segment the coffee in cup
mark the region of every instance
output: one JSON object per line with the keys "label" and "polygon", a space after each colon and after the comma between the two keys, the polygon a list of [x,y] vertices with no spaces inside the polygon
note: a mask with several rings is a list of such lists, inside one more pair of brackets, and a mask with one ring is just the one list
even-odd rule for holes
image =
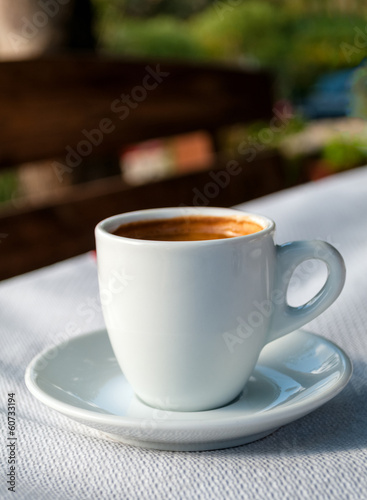
{"label": "coffee in cup", "polygon": [[193,241],[230,238],[252,234],[262,230],[263,227],[249,218],[236,216],[228,217],[197,215],[189,215],[171,218],[140,220],[120,225],[113,233],[114,234],[122,237],[146,240],[163,241]]}

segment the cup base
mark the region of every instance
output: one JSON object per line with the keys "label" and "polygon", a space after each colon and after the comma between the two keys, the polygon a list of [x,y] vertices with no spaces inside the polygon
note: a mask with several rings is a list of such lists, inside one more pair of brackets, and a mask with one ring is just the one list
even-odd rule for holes
{"label": "cup base", "polygon": [[210,411],[217,410],[231,405],[242,399],[246,396],[246,385],[236,397],[232,398],[224,403],[218,405],[207,407],[198,407],[198,405],[189,405],[181,406],[177,404],[167,405],[163,405],[152,403],[145,399],[135,392],[134,391],[135,396],[140,402],[154,410],[181,413],[190,413]]}

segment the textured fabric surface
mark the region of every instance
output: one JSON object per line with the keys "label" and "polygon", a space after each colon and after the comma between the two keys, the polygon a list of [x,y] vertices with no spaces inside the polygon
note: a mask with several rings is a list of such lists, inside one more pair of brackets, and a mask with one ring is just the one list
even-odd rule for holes
{"label": "textured fabric surface", "polygon": [[[38,351],[75,335],[102,327],[104,322],[99,308],[96,265],[91,255],[86,255],[0,283],[0,334],[1,344],[0,399],[2,435],[0,455],[1,459],[0,498],[47,500],[85,499],[283,499],[367,499],[367,279],[367,167],[321,181],[276,194],[244,204],[241,208],[266,215],[277,221],[277,243],[299,239],[323,239],[335,245],[345,258],[347,269],[346,285],[340,297],[328,310],[306,327],[337,343],[350,355],[354,365],[354,373],[348,385],[339,395],[316,411],[254,443],[230,449],[206,452],[172,452],[150,451],[103,440],[94,431],[63,416],[41,404],[27,391],[24,381],[25,368]],[[6,479],[8,450],[5,439],[7,419],[7,395],[14,391],[16,399],[16,431],[17,439],[16,490],[14,494],[7,491]],[[302,301],[301,288],[309,293],[319,284],[325,272],[321,266],[303,266],[290,287],[290,300]]]}

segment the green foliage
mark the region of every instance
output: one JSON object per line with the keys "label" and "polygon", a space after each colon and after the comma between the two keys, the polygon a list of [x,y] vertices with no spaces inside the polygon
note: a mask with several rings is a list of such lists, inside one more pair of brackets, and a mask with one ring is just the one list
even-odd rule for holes
{"label": "green foliage", "polygon": [[205,48],[208,57],[255,61],[262,66],[272,69],[278,77],[279,84],[286,91],[294,87],[301,93],[322,73],[341,68],[357,66],[365,55],[364,51],[355,46],[356,28],[365,33],[366,23],[363,15],[355,16],[302,13],[302,15],[287,8],[264,1],[249,0],[235,8],[219,11],[216,5],[197,16],[191,22],[191,27],[199,45]]}
{"label": "green foliage", "polygon": [[0,174],[0,204],[11,200],[13,196],[17,189],[18,185],[16,173],[13,170],[8,172],[4,172]]}
{"label": "green foliage", "polygon": [[[284,24],[284,15],[273,4],[251,0],[232,8],[226,1],[214,3],[213,7],[200,14],[191,20],[191,30],[198,43],[205,48],[208,56],[215,57],[238,58],[244,55],[256,58],[260,61],[270,61],[274,54],[282,50],[279,34]],[[268,44],[271,38],[272,43]]]}
{"label": "green foliage", "polygon": [[359,64],[365,55],[364,51],[360,50],[356,47],[350,57],[342,50],[343,44],[348,44],[354,48],[355,27],[364,31],[366,23],[363,16],[347,18],[341,15],[331,17],[324,15],[313,16],[309,15],[299,19],[293,19],[293,36],[287,55],[286,66],[295,86],[302,91],[308,87],[320,74],[348,67],[354,67]]}
{"label": "green foliage", "polygon": [[255,144],[259,145],[261,150],[266,149],[277,149],[282,150],[282,145],[283,141],[294,134],[303,130],[306,124],[301,117],[294,115],[291,119],[277,128],[272,128],[270,123],[262,120],[253,122],[245,125],[236,125],[223,130],[220,139],[220,145],[221,149],[231,156],[236,156],[239,152],[239,145],[249,144],[247,145]]}
{"label": "green foliage", "polygon": [[[282,141],[288,137],[301,131],[305,128],[305,122],[300,116],[294,115],[291,119],[286,122],[281,128],[277,129],[273,135],[272,140],[266,144],[271,147],[276,147],[280,145]],[[257,136],[265,129],[269,129],[269,123],[262,121],[254,122],[246,127],[246,131],[249,136]]]}
{"label": "green foliage", "polygon": [[204,56],[203,50],[199,45],[195,43],[188,30],[185,21],[177,20],[171,17],[157,17],[144,22],[136,19],[126,19],[123,24],[110,41],[110,48],[121,53],[136,56],[160,57],[180,59],[196,59]]}
{"label": "green foliage", "polygon": [[358,137],[354,137],[346,139],[345,137],[341,137],[332,140],[324,146],[322,157],[335,171],[345,170],[360,165],[365,164],[367,160],[367,152],[365,149],[365,142]]}
{"label": "green foliage", "polygon": [[[302,94],[315,80],[320,74],[341,68],[354,67],[360,63],[366,52],[361,45],[355,42],[358,31],[367,39],[365,7],[361,8],[357,14],[345,13],[335,10],[334,15],[320,9],[316,12],[305,2],[258,0],[250,0],[234,3],[227,0],[216,0],[204,10],[184,20],[177,17],[160,15],[148,18],[129,17],[129,0],[119,1],[94,0],[100,20],[99,24],[100,42],[103,47],[125,55],[162,57],[182,59],[194,59],[239,61],[271,69],[276,75],[282,95]],[[157,3],[157,12],[168,12],[163,0]],[[208,0],[203,1],[203,7],[207,4]]]}
{"label": "green foliage", "polygon": [[354,72],[353,77],[352,88],[351,111],[351,116],[358,117],[363,119],[367,119],[367,68],[365,64],[363,64]]}
{"label": "green foliage", "polygon": [[97,15],[113,9],[114,11],[123,12],[128,17],[143,18],[162,15],[185,19],[197,12],[204,9],[215,0],[128,0],[93,0],[97,11]]}

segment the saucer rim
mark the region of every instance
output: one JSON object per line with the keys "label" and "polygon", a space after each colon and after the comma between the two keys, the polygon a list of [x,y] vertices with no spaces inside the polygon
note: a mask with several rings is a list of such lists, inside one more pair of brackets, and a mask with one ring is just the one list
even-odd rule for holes
{"label": "saucer rim", "polygon": [[[322,392],[318,391],[315,395],[311,394],[301,401],[296,401],[286,406],[282,405],[271,409],[267,412],[256,414],[256,421],[251,421],[255,415],[227,415],[223,414],[221,418],[215,419],[210,418],[211,414],[219,410],[224,410],[231,407],[231,403],[226,407],[198,412],[168,412],[176,415],[175,419],[167,418],[155,421],[157,431],[162,430],[193,430],[197,431],[206,428],[209,422],[212,429],[221,427],[225,424],[229,424],[241,430],[241,436],[252,434],[258,427],[273,429],[286,424],[304,416],[318,408],[333,398],[342,391],[349,381],[353,372],[353,366],[351,360],[344,350],[333,342],[315,333],[301,328],[291,333],[301,332],[317,338],[338,353],[343,366],[343,370],[339,378],[330,385],[326,387],[326,391]],[[144,419],[101,413],[77,407],[58,399],[44,391],[36,382],[37,371],[36,367],[38,362],[54,349],[67,345],[71,342],[85,339],[94,335],[107,335],[106,329],[102,328],[97,330],[78,335],[51,347],[47,347],[34,357],[28,365],[25,372],[25,382],[28,389],[40,402],[68,417],[88,425],[88,422],[115,426],[122,429],[135,429],[138,422]],[[178,413],[185,415],[207,414],[208,418],[202,420],[177,418]],[[242,430],[245,422],[246,430]]]}

